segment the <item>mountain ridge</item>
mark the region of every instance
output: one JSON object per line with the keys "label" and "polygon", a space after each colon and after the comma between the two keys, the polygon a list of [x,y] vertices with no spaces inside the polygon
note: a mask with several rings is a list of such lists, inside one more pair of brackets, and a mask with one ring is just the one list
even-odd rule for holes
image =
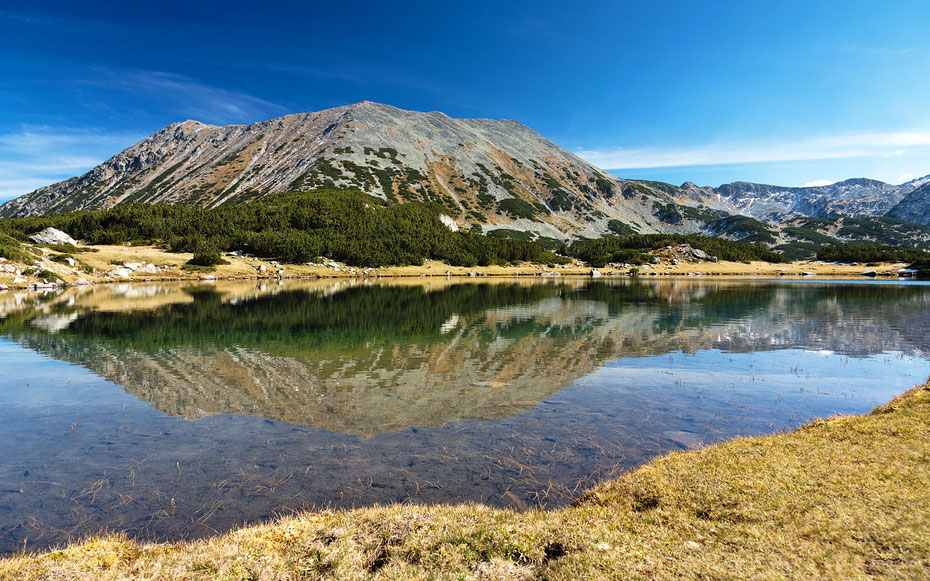
{"label": "mountain ridge", "polygon": [[280,191],[328,188],[355,188],[393,202],[426,201],[443,205],[460,226],[530,232],[537,236],[566,240],[615,233],[716,233],[722,229],[715,222],[738,214],[772,225],[784,226],[801,217],[825,218],[882,216],[930,225],[930,175],[897,186],[868,178],[853,178],[823,186],[792,187],[739,181],[715,187],[699,186],[689,180],[679,186],[646,180],[621,179],[589,163],[514,119],[453,118],[439,111],[419,112],[367,101],[315,112],[297,113],[254,123],[217,126],[190,119],[170,124],[83,174],[36,190],[0,206],[0,217],[17,217],[84,209],[99,209],[132,202],[163,202],[209,207],[246,202]]}
{"label": "mountain ridge", "polygon": [[515,120],[454,119],[440,112],[411,112],[387,105],[364,102],[317,112],[294,114],[247,125],[212,126],[191,119],[170,125],[107,160],[85,174],[37,190],[0,206],[0,217],[19,217],[51,212],[104,208],[135,201],[181,203],[210,207],[247,201],[275,192],[330,187],[354,187],[391,201],[432,201],[445,205],[460,224],[501,225],[555,237],[596,236],[609,231],[613,219],[637,231],[656,232],[664,227],[654,207],[676,202],[675,193],[640,182],[620,179],[588,163]]}

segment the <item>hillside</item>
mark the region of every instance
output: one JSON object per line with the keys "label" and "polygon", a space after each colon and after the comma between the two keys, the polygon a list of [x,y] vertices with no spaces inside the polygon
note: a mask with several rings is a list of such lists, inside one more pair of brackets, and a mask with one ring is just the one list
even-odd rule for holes
{"label": "hillside", "polygon": [[[477,228],[497,238],[535,239],[553,248],[570,239],[599,237],[605,234],[698,233],[762,243],[780,248],[793,257],[812,256],[822,244],[857,241],[923,247],[930,243],[930,175],[897,186],[861,177],[823,186],[793,187],[737,182],[710,188],[686,182],[680,186],[654,181],[619,179],[590,164],[514,120],[455,119],[439,112],[415,112],[368,101],[322,111],[292,115],[248,125],[213,126],[190,120],[170,125],[82,175],[39,189],[0,206],[0,217],[11,218],[88,209],[103,209],[135,202],[165,203],[212,208],[245,203],[279,192],[354,188],[392,203],[419,201],[436,203],[463,228]],[[834,220],[810,225],[805,218]],[[843,224],[843,218],[869,222]]]}
{"label": "hillside", "polygon": [[[100,209],[133,202],[162,202],[213,207],[250,201],[271,193],[328,188],[355,188],[392,202],[431,201],[443,205],[460,224],[483,224],[486,230],[498,226],[558,238],[599,235],[613,230],[653,232],[668,227],[660,214],[667,205],[681,203],[679,189],[667,184],[621,180],[589,164],[521,124],[512,120],[454,119],[438,112],[423,113],[367,102],[317,112],[292,115],[248,125],[213,126],[190,120],[169,126],[115,156],[81,176],[47,186],[0,206],[0,217],[18,217],[83,209]],[[713,196],[699,189],[683,202],[695,206],[698,198]]]}
{"label": "hillside", "polygon": [[930,224],[930,175],[898,185],[894,185],[875,180],[863,178],[850,179],[823,186],[801,187],[789,187],[743,182],[725,184],[712,190],[731,204],[732,213],[741,214],[769,222],[778,223],[802,216],[822,218],[844,216],[857,218],[876,216],[886,216],[924,224]]}

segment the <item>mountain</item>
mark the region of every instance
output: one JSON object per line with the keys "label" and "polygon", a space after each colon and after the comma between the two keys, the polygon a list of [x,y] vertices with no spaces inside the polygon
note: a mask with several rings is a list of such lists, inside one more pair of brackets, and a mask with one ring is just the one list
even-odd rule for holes
{"label": "mountain", "polygon": [[[680,189],[667,184],[621,180],[589,164],[514,120],[454,119],[440,112],[412,112],[368,101],[318,112],[292,115],[248,125],[213,126],[190,120],[173,124],[120,153],[81,176],[47,186],[0,206],[0,217],[15,217],[84,209],[99,209],[132,202],[165,202],[211,207],[253,200],[269,193],[329,187],[355,188],[392,201],[432,201],[445,206],[461,225],[482,224],[486,231],[498,226],[563,239],[569,236],[597,236],[613,230],[651,232],[667,229],[661,214],[670,205],[696,206],[714,198],[713,193],[697,188],[682,199]],[[675,227],[695,231],[701,224],[686,216]]]}
{"label": "mountain", "polygon": [[[860,177],[824,186],[794,187],[736,182],[713,188],[686,182],[680,186],[654,181],[619,179],[581,159],[515,120],[455,119],[439,112],[415,112],[368,101],[318,112],[291,115],[248,125],[213,126],[190,120],[170,125],[82,175],[39,189],[0,206],[0,217],[18,217],[85,209],[100,209],[133,202],[161,202],[210,207],[247,202],[276,192],[325,188],[355,188],[393,202],[426,201],[442,205],[461,227],[477,227],[494,236],[562,240],[616,233],[701,233],[782,246],[789,244],[795,257],[813,254],[818,244],[851,241],[899,241],[912,246],[908,237],[915,233],[922,245],[930,240],[930,175],[898,186]],[[834,221],[883,217],[869,226]],[[830,222],[796,222],[805,218],[834,219]]]}
{"label": "mountain", "polygon": [[733,212],[773,223],[779,223],[802,216],[822,218],[844,216],[850,217],[887,216],[930,225],[930,175],[897,186],[875,180],[863,178],[850,179],[825,186],[801,187],[788,187],[742,182],[727,183],[713,190],[731,205]]}
{"label": "mountain", "polygon": [[891,208],[887,214],[890,217],[923,224],[930,224],[930,176],[909,183],[914,183],[919,182],[918,186],[907,193],[896,205]]}

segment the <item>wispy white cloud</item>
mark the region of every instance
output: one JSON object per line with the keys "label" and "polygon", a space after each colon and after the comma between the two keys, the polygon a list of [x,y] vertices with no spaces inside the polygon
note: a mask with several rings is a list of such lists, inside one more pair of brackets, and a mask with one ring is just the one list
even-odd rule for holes
{"label": "wispy white cloud", "polygon": [[872,56],[881,56],[885,57],[892,56],[904,56],[912,53],[916,50],[915,47],[896,47],[863,45],[855,43],[847,43],[840,46],[842,52]]}
{"label": "wispy white cloud", "polygon": [[847,135],[814,137],[774,142],[746,142],[712,143],[690,147],[650,148],[621,148],[610,150],[581,150],[578,155],[589,162],[606,169],[630,169],[719,165],[858,158],[863,157],[888,157],[899,156],[915,149],[930,146],[930,130],[922,131],[878,133],[866,133]]}
{"label": "wispy white cloud", "polygon": [[830,185],[835,182],[828,180],[815,180],[804,183],[799,187],[818,187]]}
{"label": "wispy white cloud", "polygon": [[161,71],[141,70],[117,71],[102,67],[93,67],[96,77],[81,82],[86,84],[129,92],[148,100],[155,100],[163,106],[176,111],[179,116],[190,118],[209,123],[246,123],[260,120],[265,116],[287,112],[284,107],[272,102],[240,91],[217,87],[183,75]]}
{"label": "wispy white cloud", "polygon": [[41,127],[26,127],[17,132],[0,135],[0,202],[29,192],[46,185],[84,173],[104,160],[142,139],[143,135],[132,133],[104,133],[87,129],[57,130]]}

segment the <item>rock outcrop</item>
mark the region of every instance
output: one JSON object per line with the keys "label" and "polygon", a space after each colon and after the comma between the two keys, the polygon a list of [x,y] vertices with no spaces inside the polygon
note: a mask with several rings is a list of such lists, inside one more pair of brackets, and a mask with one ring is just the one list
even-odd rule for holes
{"label": "rock outcrop", "polygon": [[67,234],[55,228],[50,227],[28,237],[35,244],[52,245],[75,245],[78,243]]}

